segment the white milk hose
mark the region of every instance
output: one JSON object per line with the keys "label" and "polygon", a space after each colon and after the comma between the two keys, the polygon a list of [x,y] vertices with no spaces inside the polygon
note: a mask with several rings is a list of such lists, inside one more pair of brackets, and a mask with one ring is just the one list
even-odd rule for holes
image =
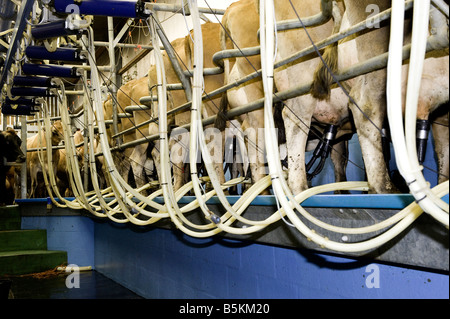
{"label": "white milk hose", "polygon": [[397,165],[401,174],[408,185],[412,194],[423,210],[448,227],[449,225],[448,205],[438,198],[431,192],[429,184],[424,177],[417,158],[415,136],[415,127],[417,112],[418,97],[423,67],[428,29],[428,13],[430,4],[428,0],[414,2],[413,33],[409,69],[405,113],[405,123],[406,129],[404,134],[403,128],[401,75],[404,16],[404,1],[393,1],[392,6],[391,37],[390,37],[387,86],[387,94],[388,116],[396,158]]}
{"label": "white milk hose", "polygon": [[[98,217],[108,218],[117,223],[132,223],[138,225],[148,225],[168,217],[180,231],[192,237],[207,238],[222,232],[241,235],[258,232],[285,217],[289,218],[290,223],[307,238],[321,247],[340,252],[362,252],[377,248],[404,231],[424,210],[448,227],[448,205],[439,199],[448,192],[448,181],[431,190],[421,174],[415,150],[415,110],[421,78],[413,75],[421,74],[426,36],[423,26],[428,23],[428,17],[415,18],[411,57],[406,108],[406,141],[403,133],[400,90],[398,86],[401,81],[399,70],[401,63],[400,56],[403,31],[393,32],[388,70],[388,111],[391,127],[401,127],[393,133],[393,141],[399,166],[417,201],[386,220],[368,226],[353,228],[335,226],[322,221],[308,213],[301,205],[304,200],[313,195],[336,190],[368,190],[368,182],[350,182],[329,184],[311,188],[294,197],[285,178],[280,159],[272,108],[275,45],[276,39],[274,5],[273,0],[260,0],[260,9],[262,78],[265,96],[264,105],[265,140],[269,170],[269,175],[254,184],[231,206],[223,190],[241,182],[243,178],[234,179],[221,185],[213,166],[203,131],[202,118],[202,96],[204,88],[203,71],[203,43],[197,1],[188,0],[194,27],[194,68],[189,149],[191,180],[174,193],[172,182],[167,122],[167,87],[165,77],[164,61],[160,50],[154,50],[156,59],[161,168],[160,189],[148,196],[141,195],[140,191],[147,187],[135,190],[122,178],[116,168],[109,147],[100,91],[100,83],[94,55],[89,54],[93,100],[93,109],[85,102],[85,113],[88,117],[88,133],[84,143],[89,143],[90,173],[94,191],[85,194],[79,166],[64,95],[64,86],[61,85],[63,108],[61,118],[65,131],[66,160],[72,189],[76,198],[73,202],[63,198],[57,188],[51,160],[51,151],[47,155],[48,176],[44,174],[47,188],[54,204],[63,207],[86,210]],[[247,208],[258,195],[271,186],[281,208],[263,220],[251,220],[243,216]],[[331,232],[346,234],[366,234],[387,230],[372,238],[355,243],[345,243],[333,241],[306,225],[300,217],[305,218],[316,226]],[[110,185],[107,189],[101,190],[95,168],[94,123],[98,125],[100,142],[107,169],[105,173]],[[198,176],[196,164],[199,147],[203,158],[213,190],[205,192],[203,188],[207,178]],[[227,212],[219,216],[208,209],[207,202],[212,196],[216,196]],[[206,223],[197,224],[189,220],[185,214],[198,208],[204,213]],[[51,126],[46,107],[43,107],[47,146],[51,144]],[[404,27],[397,12],[401,10],[401,0],[393,3],[393,24]],[[178,204],[179,200],[190,190],[194,191],[196,199],[181,208]],[[156,35],[154,21],[150,21],[152,41],[155,46],[159,41]],[[92,30],[88,29],[88,52],[94,52]],[[427,10],[426,3],[415,1],[415,12]],[[39,160],[44,164],[43,150],[39,149]],[[155,202],[157,196],[162,196],[164,204]],[[245,227],[234,226],[235,221],[241,221]],[[106,202],[104,197],[114,197],[112,201]],[[53,193],[61,200],[56,202]]]}

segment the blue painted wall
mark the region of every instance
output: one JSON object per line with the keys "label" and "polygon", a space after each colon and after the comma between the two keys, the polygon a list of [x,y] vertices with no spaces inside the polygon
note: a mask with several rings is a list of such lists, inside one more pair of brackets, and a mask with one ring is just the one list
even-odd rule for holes
{"label": "blue painted wall", "polygon": [[[56,216],[52,217],[22,217],[22,229],[48,229],[48,249],[68,251],[68,262],[82,266],[93,266],[96,270],[146,298],[353,298],[449,298],[449,275],[379,264],[370,264],[350,259],[264,245],[250,244],[220,239],[194,239],[177,232],[160,229],[148,229],[95,221],[87,217],[77,216]],[[312,185],[335,182],[330,159],[319,179],[313,181]],[[351,160],[362,166],[362,159],[357,141],[354,137],[350,142]],[[363,180],[363,172],[349,164],[348,180]],[[433,152],[427,152],[426,166],[435,169],[436,165]],[[436,185],[437,178],[426,169],[425,174],[432,186]],[[374,279],[378,272],[379,278],[379,288],[368,288],[372,284],[378,283]]]}
{"label": "blue painted wall", "polygon": [[68,263],[80,266],[90,266],[94,267],[94,222],[89,218],[81,216],[54,216],[50,217],[42,216],[32,216],[28,217],[22,217],[22,229],[47,229],[47,245],[49,250],[62,250],[68,252]]}
{"label": "blue painted wall", "polygon": [[[235,298],[239,299],[252,298],[418,298],[449,298],[449,276],[445,275],[380,264],[371,264],[350,259],[283,248],[221,239],[195,239],[177,232],[160,229],[146,231],[105,223],[99,224],[95,223],[95,261],[97,270],[147,298]],[[379,288],[368,288],[378,283],[373,279],[379,274]]]}
{"label": "blue painted wall", "polygon": [[97,222],[87,217],[77,216],[56,216],[52,217],[22,217],[22,229],[47,229],[49,249],[68,251],[68,261],[79,266],[92,266],[99,272],[146,298],[205,298],[238,299],[281,298],[285,299],[314,298],[449,298],[449,279],[448,275],[356,260],[272,246],[255,244],[217,238],[195,239],[176,231],[143,228],[127,225],[120,225],[109,222]]}

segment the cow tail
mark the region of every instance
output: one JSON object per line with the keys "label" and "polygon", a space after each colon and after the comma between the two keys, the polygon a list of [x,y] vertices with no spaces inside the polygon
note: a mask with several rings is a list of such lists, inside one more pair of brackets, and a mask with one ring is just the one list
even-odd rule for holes
{"label": "cow tail", "polygon": [[337,56],[338,52],[336,43],[335,43],[326,48],[322,56],[323,60],[317,68],[314,73],[313,84],[311,90],[311,95],[315,98],[321,100],[325,100],[329,98],[331,90],[331,86],[333,82],[333,79],[329,71],[329,68],[333,73],[337,68]]}
{"label": "cow tail", "polygon": [[284,121],[282,116],[282,112],[284,107],[284,103],[281,101],[274,101],[274,113],[273,111],[275,125],[277,129],[278,137],[278,144],[280,145],[286,143],[286,135]]}
{"label": "cow tail", "polygon": [[228,101],[226,91],[224,94],[223,92],[220,102],[219,110],[218,112],[214,123],[214,127],[222,131],[225,129],[227,121],[227,114],[226,116],[227,111]]}
{"label": "cow tail", "polygon": [[[333,83],[333,78],[331,73],[336,73],[338,69],[338,42],[334,42],[334,43],[326,47],[322,56],[323,60],[318,66],[314,73],[313,84],[311,90],[311,95],[315,98],[320,100],[324,100],[329,99],[331,90],[331,86]],[[334,24],[333,31],[333,35],[339,32],[341,24],[341,16],[340,9],[334,4],[333,13]]]}

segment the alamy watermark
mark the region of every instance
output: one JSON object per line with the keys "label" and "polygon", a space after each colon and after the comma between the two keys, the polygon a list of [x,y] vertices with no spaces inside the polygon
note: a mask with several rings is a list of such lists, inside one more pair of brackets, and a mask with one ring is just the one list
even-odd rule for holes
{"label": "alamy watermark", "polygon": [[370,289],[375,288],[380,288],[380,271],[379,266],[374,264],[371,264],[366,267],[365,271],[368,275],[366,277],[365,283],[366,287]]}
{"label": "alamy watermark", "polygon": [[65,272],[70,274],[66,277],[65,283],[67,288],[71,289],[74,288],[80,288],[80,269],[77,265],[73,264],[69,264],[65,269]]}
{"label": "alamy watermark", "polygon": [[379,16],[372,20],[369,20],[372,18],[376,16],[380,13],[380,9],[378,5],[374,4],[369,4],[366,8],[365,12],[368,13],[370,13],[366,21],[366,27],[370,29],[373,28],[380,28],[380,21]]}

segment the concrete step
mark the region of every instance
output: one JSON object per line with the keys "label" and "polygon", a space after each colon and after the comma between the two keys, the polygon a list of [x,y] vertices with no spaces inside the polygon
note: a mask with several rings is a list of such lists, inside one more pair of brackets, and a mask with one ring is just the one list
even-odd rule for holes
{"label": "concrete step", "polygon": [[9,206],[4,206],[0,207],[0,231],[3,230],[16,230],[21,229],[21,218],[20,211],[17,205],[13,205]]}
{"label": "concrete step", "polygon": [[7,230],[5,231],[0,231],[0,252],[12,251],[33,250],[47,250],[47,235],[46,230]]}
{"label": "concrete step", "polygon": [[47,251],[47,234],[46,230],[21,230],[21,218],[18,206],[13,205],[11,206],[0,207],[0,276],[11,275],[21,275],[41,272],[53,269],[58,266],[67,264],[67,252],[63,251]]}
{"label": "concrete step", "polygon": [[12,251],[0,252],[0,276],[9,275],[20,275],[41,272],[53,269],[58,266],[67,264],[67,252],[63,251],[33,250],[23,250],[21,251]]}

